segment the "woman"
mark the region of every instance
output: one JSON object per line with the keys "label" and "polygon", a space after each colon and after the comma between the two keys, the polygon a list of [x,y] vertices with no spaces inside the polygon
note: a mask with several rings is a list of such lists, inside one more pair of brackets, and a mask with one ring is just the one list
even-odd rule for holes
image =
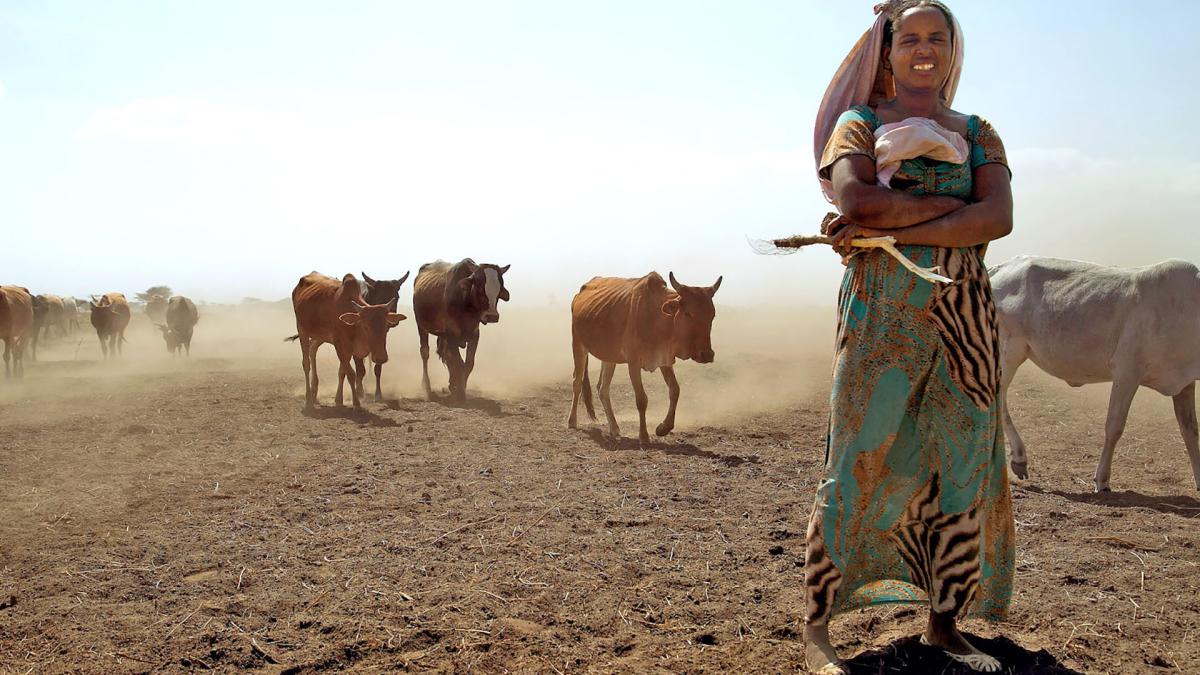
{"label": "woman", "polygon": [[[1008,169],[1001,141],[986,121],[950,109],[961,66],[962,34],[948,8],[933,0],[897,0],[875,8],[880,17],[847,58],[828,90],[817,124],[820,178],[842,215],[833,224],[835,247],[848,259],[840,296],[831,414],[824,479],[819,487],[807,531],[805,646],[809,668],[822,674],[845,672],[829,640],[827,622],[833,613],[871,604],[929,602],[931,612],[922,641],[943,649],[950,657],[979,671],[999,671],[999,663],[967,642],[955,626],[960,615],[1002,618],[1011,597],[1014,532],[998,403],[999,358],[996,322],[983,256],[987,243],[1011,232],[1012,208]],[[955,282],[941,286],[919,279],[884,252],[852,249],[852,239],[892,235],[905,255],[923,267],[936,265]],[[934,138],[941,161],[917,150],[915,137]],[[880,184],[877,164],[886,150],[890,154],[887,185]],[[883,132],[898,130],[896,145],[881,143]]]}

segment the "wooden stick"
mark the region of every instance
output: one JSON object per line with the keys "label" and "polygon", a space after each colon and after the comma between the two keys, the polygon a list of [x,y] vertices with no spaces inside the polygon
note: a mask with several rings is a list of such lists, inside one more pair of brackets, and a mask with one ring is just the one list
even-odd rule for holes
{"label": "wooden stick", "polygon": [[[850,245],[857,248],[879,248],[891,255],[907,269],[921,278],[931,282],[951,283],[952,280],[938,273],[938,268],[922,268],[914,263],[895,248],[895,238],[890,236],[883,237],[861,238],[851,240]],[[772,244],[779,248],[797,248],[817,244],[832,244],[833,238],[827,235],[799,235],[786,238],[772,240]]]}

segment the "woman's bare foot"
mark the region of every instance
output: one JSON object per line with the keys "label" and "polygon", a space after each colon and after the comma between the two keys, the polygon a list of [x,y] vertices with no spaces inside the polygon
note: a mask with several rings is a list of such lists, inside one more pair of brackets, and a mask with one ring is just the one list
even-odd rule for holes
{"label": "woman's bare foot", "polygon": [[952,659],[966,665],[973,670],[980,672],[999,672],[1000,664],[997,659],[980,651],[968,642],[957,629],[955,616],[949,613],[943,614],[931,611],[928,626],[921,639],[922,643],[940,648]]}
{"label": "woman's bare foot", "polygon": [[805,663],[810,672],[819,675],[846,675],[846,671],[829,640],[828,627],[825,623],[821,625],[805,625],[803,635],[805,647]]}

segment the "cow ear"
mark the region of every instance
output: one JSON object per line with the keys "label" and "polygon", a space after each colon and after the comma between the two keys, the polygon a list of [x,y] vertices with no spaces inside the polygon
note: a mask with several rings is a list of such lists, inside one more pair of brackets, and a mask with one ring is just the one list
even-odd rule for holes
{"label": "cow ear", "polygon": [[365,282],[369,285],[373,285],[376,283],[375,280],[371,279],[365,272],[361,272],[362,276]]}
{"label": "cow ear", "polygon": [[670,316],[674,317],[680,308],[680,302],[678,298],[675,298],[667,301],[663,304],[661,310],[664,315]]}
{"label": "cow ear", "polygon": [[501,289],[498,295],[498,299],[502,301],[510,301],[510,296],[509,291],[505,288],[501,288]]}
{"label": "cow ear", "polygon": [[398,313],[391,312],[386,315],[386,322],[389,327],[394,327],[407,318],[405,315]]}
{"label": "cow ear", "polygon": [[708,294],[711,299],[719,289],[723,280],[723,276],[719,276],[715,283],[708,289]]}
{"label": "cow ear", "polygon": [[339,320],[345,324],[351,326],[357,325],[361,319],[360,314],[353,312],[340,314]]}

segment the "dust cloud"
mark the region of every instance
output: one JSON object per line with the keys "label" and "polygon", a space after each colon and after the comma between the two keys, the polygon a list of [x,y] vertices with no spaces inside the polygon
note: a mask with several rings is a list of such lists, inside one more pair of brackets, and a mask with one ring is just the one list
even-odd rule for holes
{"label": "dust cloud", "polygon": [[[92,397],[134,390],[170,388],[174,375],[191,372],[271,370],[289,377],[287,391],[301,406],[304,388],[298,344],[283,341],[296,331],[290,303],[282,301],[227,305],[199,304],[200,321],[195,330],[190,358],[172,356],[142,308],[135,305],[121,359],[102,360],[99,344],[84,312],[78,333],[41,342],[36,364],[29,361],[25,382],[0,386],[0,404]],[[682,391],[677,420],[680,429],[727,422],[745,416],[806,403],[827,393],[834,321],[833,307],[740,307],[723,305],[718,299],[712,339],[717,358],[714,364],[676,363]],[[524,302],[516,295],[514,301],[501,306],[501,322],[482,327],[476,367],[469,384],[469,396],[499,401],[556,391],[561,394],[564,419],[569,406],[572,367],[569,298]],[[399,308],[408,318],[388,333],[389,361],[383,371],[382,389],[386,399],[423,398],[417,330],[404,295]],[[636,418],[627,371],[620,366],[613,385],[614,408],[626,435]],[[337,361],[333,348],[326,344],[319,353],[320,403],[331,406],[337,383]],[[666,386],[656,372],[643,377],[650,400],[648,418],[656,422],[666,413]],[[444,393],[448,378],[445,366],[433,355],[428,366],[434,391]],[[370,402],[374,389],[374,376],[369,365],[365,386]],[[592,357],[589,364],[593,387],[598,377],[599,361]],[[39,418],[51,413],[51,407],[35,406]]]}

